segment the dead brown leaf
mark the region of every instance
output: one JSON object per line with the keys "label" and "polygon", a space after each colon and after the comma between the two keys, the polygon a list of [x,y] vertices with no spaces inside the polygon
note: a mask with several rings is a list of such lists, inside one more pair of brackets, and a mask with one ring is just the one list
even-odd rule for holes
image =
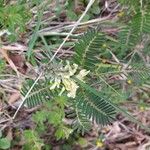
{"label": "dead brown leaf", "polygon": [[8,101],[9,104],[11,105],[15,102],[20,98],[20,92],[16,92],[14,93],[13,93],[10,97]]}
{"label": "dead brown leaf", "polygon": [[25,63],[25,59],[21,54],[13,53],[9,53],[9,57],[18,69],[18,71],[24,74],[26,73],[28,67],[27,66]]}
{"label": "dead brown leaf", "polygon": [[17,68],[13,62],[9,57],[7,53],[7,50],[5,50],[1,48],[0,47],[0,51],[3,56],[9,64],[11,68],[15,71],[18,77],[19,77],[19,73],[17,69]]}

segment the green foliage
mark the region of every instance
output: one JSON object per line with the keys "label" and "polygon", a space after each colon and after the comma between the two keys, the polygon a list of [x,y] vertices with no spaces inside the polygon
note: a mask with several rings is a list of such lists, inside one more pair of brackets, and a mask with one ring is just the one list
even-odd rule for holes
{"label": "green foliage", "polygon": [[121,4],[126,5],[132,9],[137,10],[143,9],[147,9],[147,11],[150,7],[149,8],[150,4],[149,0],[133,0],[135,1],[127,0],[118,0]]}
{"label": "green foliage", "polygon": [[30,150],[28,149],[33,150],[42,150],[43,145],[43,141],[39,138],[39,136],[36,131],[32,130],[25,130],[24,133],[25,143],[23,147],[23,150]]}
{"label": "green foliage", "polygon": [[55,135],[57,140],[64,139],[64,138],[68,139],[70,135],[73,131],[72,129],[65,126],[61,126],[58,128],[57,129],[55,133]]}
{"label": "green foliage", "polygon": [[71,134],[73,130],[71,128],[67,127],[63,121],[64,117],[65,119],[64,107],[66,106],[67,102],[67,101],[66,97],[54,97],[56,98],[52,99],[43,106],[43,110],[37,111],[36,114],[33,115],[33,119],[34,121],[37,125],[36,129],[40,134],[47,130],[48,130],[45,125],[45,123],[50,124],[54,127],[56,128],[55,134],[54,134],[57,140],[62,139],[68,138],[70,134]]}
{"label": "green foliage", "polygon": [[0,149],[6,149],[10,148],[10,141],[6,138],[1,138],[0,141]]}
{"label": "green foliage", "polygon": [[0,72],[1,74],[4,70],[6,65],[5,61],[1,59],[0,62]]}
{"label": "green foliage", "polygon": [[[103,56],[101,53],[101,48],[104,47],[104,41],[106,44],[105,38],[110,41],[105,35],[100,33],[96,29],[91,31],[87,32],[75,46],[74,62],[79,65],[79,66],[94,71],[90,74],[94,75],[98,80],[100,75],[102,78],[101,84],[107,84],[105,91],[109,91],[110,88],[111,93],[120,94],[114,98],[117,99],[124,98],[119,92],[121,84],[114,88],[115,84],[110,85],[106,81],[110,76],[117,75],[122,76],[122,75],[126,76],[126,81],[131,80],[133,86],[137,85],[138,81],[141,85],[149,79],[150,72],[149,71],[149,67],[144,66],[143,64],[139,65],[135,65],[135,62],[131,63],[128,67],[124,68],[123,65],[108,64],[102,60],[102,62],[97,62],[100,60],[96,56],[98,55]],[[78,93],[78,95],[73,101],[72,105],[73,113],[70,115],[74,115],[74,121],[72,125],[73,129],[74,130],[83,134],[86,130],[87,132],[90,128],[90,120],[98,124],[105,125],[109,124],[113,121],[118,110],[122,112],[132,118],[128,113],[110,102],[110,96],[114,96],[108,94],[109,92],[104,94],[104,92],[99,92],[98,96],[95,92],[92,92],[92,89],[86,87],[81,84],[84,92],[82,93]],[[43,111],[39,113],[36,117],[38,121],[42,123],[47,120],[51,124],[59,129],[54,133],[58,140],[64,136],[68,138],[68,135],[71,131],[71,129],[65,126],[60,126],[64,117],[65,117],[64,108],[62,109],[55,107],[56,100],[49,106],[50,110],[49,113]],[[58,95],[57,91],[53,93],[55,91],[50,90],[50,84],[47,79],[36,84],[32,92],[29,96],[26,101],[29,107],[33,107],[47,99],[51,100],[55,99],[55,95]],[[59,67],[54,69],[47,69],[51,76],[55,76]],[[23,91],[24,95],[28,90],[27,86],[25,86],[22,91]],[[33,83],[31,81],[29,88]],[[105,86],[101,85],[102,89]],[[60,128],[64,129],[61,132]],[[123,42],[122,45],[126,45]],[[56,110],[51,109],[52,107]],[[48,117],[47,119],[47,114],[49,114]],[[68,132],[66,131],[68,128]],[[61,105],[64,106],[64,104]],[[116,44],[117,46],[117,41]]]}
{"label": "green foliage", "polygon": [[0,149],[5,150],[5,149],[9,149],[11,145],[11,143],[9,139],[5,137],[4,139],[2,136],[2,132],[0,130]]}
{"label": "green foliage", "polygon": [[[49,82],[49,80],[44,80],[46,81],[39,81],[34,87],[31,94],[30,94],[26,100],[26,103],[28,107],[33,107],[38,105],[42,103],[47,100],[50,100],[53,96],[54,95],[52,91],[50,90],[50,86],[51,86]],[[24,85],[21,90],[22,90],[21,92],[23,96],[25,96],[27,92],[30,88],[32,85],[34,81],[32,80],[28,80]]]}
{"label": "green foliage", "polygon": [[[36,125],[36,131],[40,137],[47,131],[50,124],[55,130],[53,134],[57,140],[64,139],[68,139],[74,132],[83,134],[91,129],[92,122],[105,126],[113,122],[117,113],[120,112],[134,122],[138,124],[145,129],[150,130],[145,127],[124,109],[113,103],[113,101],[119,102],[120,99],[128,99],[131,94],[133,89],[148,83],[147,81],[150,80],[150,69],[146,62],[142,63],[141,62],[145,55],[149,54],[150,45],[150,41],[148,36],[150,32],[149,30],[150,26],[150,15],[148,11],[143,11],[143,6],[138,7],[140,1],[135,1],[135,3],[126,1],[128,5],[131,5],[131,12],[135,12],[129,17],[127,17],[128,24],[125,20],[120,24],[118,33],[114,36],[109,36],[97,29],[88,31],[82,36],[80,36],[78,41],[75,45],[75,53],[73,57],[72,63],[76,63],[80,68],[90,70],[86,80],[83,82],[75,78],[74,78],[80,88],[77,90],[77,95],[74,99],[66,98],[66,93],[64,92],[61,97],[56,89],[50,90],[51,85],[50,81],[56,78],[60,67],[61,69],[64,64],[58,65],[51,67],[51,65],[46,67],[45,72],[45,78],[42,79],[36,84],[26,100],[27,106],[31,108],[41,104],[44,102],[44,105],[41,110],[36,112],[33,116],[33,119]],[[71,15],[69,8],[73,8],[74,1],[68,1],[66,5],[68,17],[73,20],[76,20],[78,16],[74,11]],[[24,97],[33,84],[33,79],[23,86],[22,90],[22,94]],[[73,120],[71,125],[66,124],[64,121],[69,116]],[[36,38],[30,43],[32,51]],[[59,7],[56,10],[58,14],[62,11]],[[100,11],[97,7],[96,14]],[[96,6],[93,6],[93,14]],[[66,110],[70,110],[67,115]],[[27,143],[32,143],[32,141],[27,141]],[[123,3],[126,2],[122,0],[119,0]],[[136,61],[132,61],[134,57]],[[85,5],[87,3],[82,1]],[[58,83],[58,80],[54,81]],[[62,86],[61,84],[56,86]],[[128,87],[128,90],[124,89]],[[136,10],[136,6],[138,6]]]}
{"label": "green foliage", "polygon": [[99,97],[93,94],[88,91],[87,92],[85,92],[89,94],[85,94],[88,96],[83,96],[83,94],[79,94],[79,97],[76,98],[77,108],[81,111],[81,115],[83,112],[88,119],[92,119],[92,121],[98,123],[96,124],[100,124],[104,126],[105,125],[107,125],[113,121],[115,117],[116,112],[114,107],[113,107],[107,102],[106,98],[102,98],[103,96],[102,94],[101,97]]}
{"label": "green foliage", "polygon": [[145,34],[149,34],[149,30],[150,24],[149,25],[150,19],[150,14],[148,13],[142,13],[140,12],[135,15],[134,15],[132,19],[127,25],[123,27],[119,33],[118,42],[119,42],[117,47],[115,47],[119,50],[117,50],[119,57],[120,58],[121,58],[126,55],[131,51],[141,45],[139,44],[142,43],[143,35]]}
{"label": "green foliage", "polygon": [[88,144],[88,140],[85,138],[80,137],[77,142],[82,148],[86,147]]}
{"label": "green foliage", "polygon": [[104,43],[105,42],[104,39],[104,35],[103,35],[95,30],[92,30],[88,32],[83,36],[79,38],[82,39],[77,42],[79,43],[76,43],[75,48],[74,62],[79,65],[83,67],[84,68],[91,70],[94,70],[95,66],[99,60],[98,59],[96,56],[100,53],[100,48]]}
{"label": "green foliage", "polygon": [[[128,119],[137,124],[142,128],[149,132],[150,132],[150,128],[145,126],[140,122],[136,119],[129,113],[128,112],[127,110],[118,106],[111,101],[109,100],[111,99],[106,99],[107,103],[113,108],[114,108],[116,112],[120,112],[121,113],[125,116],[129,118]],[[87,92],[88,90],[91,94],[95,94],[94,95],[99,97],[99,98],[101,97],[101,93],[98,92],[98,91],[86,84],[77,79],[76,79],[83,89],[84,88]],[[113,114],[114,112],[113,110],[113,113],[112,113],[108,114],[111,116],[112,115],[115,115]],[[118,98],[122,98],[121,94]]]}
{"label": "green foliage", "polygon": [[87,132],[90,131],[91,127],[92,127],[91,124],[90,120],[89,120],[85,114],[86,113],[82,113],[82,112],[78,107],[77,109],[77,104],[75,100],[75,104],[76,103],[74,107],[75,107],[75,109],[73,113],[75,116],[76,114],[76,116],[72,124],[72,126],[75,132],[80,133],[83,135],[85,135],[83,134]]}
{"label": "green foliage", "polygon": [[[149,5],[150,4],[148,0],[140,1],[141,0],[132,1],[126,0],[128,1],[123,0],[119,0],[122,4],[127,5],[131,8],[129,9],[128,7],[128,12],[124,18],[127,18],[122,20],[125,22],[121,26],[120,30],[118,34],[118,46],[115,47],[115,54],[117,54],[120,59],[124,58],[125,57],[130,53],[137,50],[139,52],[141,48],[143,50],[145,55],[148,54],[149,54],[149,44],[146,44],[150,42],[149,37],[150,30],[149,32],[150,25],[149,24],[150,20]],[[127,15],[130,14],[130,16]]]}
{"label": "green foliage", "polygon": [[[65,6],[67,18],[70,20],[74,21],[78,19],[81,15],[83,11],[83,8],[87,5],[89,1],[85,1],[79,0],[78,1],[72,0],[66,0]],[[82,21],[88,21],[89,19],[94,17],[94,15],[96,15],[100,14],[101,9],[99,4],[100,2],[100,0],[96,0],[89,11],[84,17]],[[59,8],[58,10],[60,10]]]}
{"label": "green foliage", "polygon": [[29,22],[30,15],[29,10],[24,6],[26,5],[22,5],[17,3],[10,5],[12,4],[4,5],[1,3],[0,8],[0,25],[2,29],[8,29],[11,34],[12,38],[16,38],[19,34],[20,33],[25,31],[25,26],[27,22],[28,20]]}
{"label": "green foliage", "polygon": [[[87,91],[85,91],[85,96],[81,96],[84,94],[79,95],[73,102],[72,104],[75,115],[75,120],[74,120],[72,125],[74,130],[83,134],[87,129],[87,132],[90,128],[90,123],[89,119],[93,119],[91,120],[99,124],[106,125],[110,123],[114,118],[116,113],[114,107],[113,107],[104,99],[102,94],[101,96],[103,97],[100,97],[95,96]],[[49,123],[53,125],[59,129],[59,125],[61,125],[62,130],[64,127],[64,131],[62,131],[59,135],[59,130],[55,133],[58,139],[62,136],[64,135],[68,138],[68,135],[66,131],[67,130],[65,126],[63,125],[62,127],[62,120],[65,116],[64,109],[65,104],[66,106],[66,102],[64,98],[59,96],[58,98],[52,96],[57,94],[58,93],[53,94],[51,90],[50,92],[50,85],[46,86],[47,85],[43,82],[39,82],[34,88],[32,93],[29,96],[26,101],[28,105],[28,106],[32,107],[37,105],[35,104],[40,104],[45,98],[45,100],[49,98],[49,104],[47,103],[48,104],[45,109],[40,112],[36,112],[38,113],[34,116],[34,120],[39,124],[42,124],[43,127],[43,123],[47,120]],[[25,88],[23,88],[24,94],[28,91],[26,87],[26,91],[24,90]],[[42,87],[43,84],[43,89]]]}
{"label": "green foliage", "polygon": [[[110,124],[115,118],[116,112],[121,112],[128,117],[134,121],[142,126],[138,121],[133,119],[131,115],[127,113],[127,111],[122,109],[110,101],[113,92],[116,94],[115,99],[119,99],[123,97],[119,92],[121,85],[117,84],[117,89],[114,81],[111,86],[106,80],[111,76],[116,75],[120,76],[124,75],[127,81],[130,80],[134,83],[138,83],[140,80],[140,86],[149,79],[149,68],[141,64],[141,66],[135,65],[136,61],[131,63],[125,69],[123,65],[107,64],[107,60],[103,59],[103,49],[106,49],[106,51],[110,52],[112,44],[113,42],[113,48],[120,47],[125,47],[126,43],[122,39],[119,43],[120,37],[116,43],[116,41],[101,33],[97,30],[91,30],[81,37],[79,41],[75,46],[75,53],[74,57],[73,62],[77,64],[81,67],[92,71],[90,77],[94,76],[96,78],[101,80],[101,87],[105,92],[110,90],[111,96],[109,93],[105,93],[101,91],[98,93],[92,88],[85,84],[78,81],[83,91],[78,93],[76,98],[73,100],[72,105],[73,113],[70,115],[74,115],[74,121],[72,125],[73,129],[69,128],[65,125],[62,124],[62,119],[65,118],[64,107],[62,103],[63,109],[61,109],[54,104],[58,103],[55,100],[56,96],[59,92],[50,90],[51,85],[47,79],[42,80],[34,86],[32,93],[29,96],[26,101],[29,107],[33,107],[42,102],[49,99],[52,103],[50,103],[49,108],[50,109],[49,113],[44,110],[38,114],[37,112],[36,121],[43,125],[46,120],[56,128],[57,128],[55,135],[57,139],[63,138],[67,138],[73,130],[84,134],[84,132],[90,130],[91,124],[89,120],[98,124],[105,125]],[[46,69],[49,73],[52,78],[56,75],[58,70],[60,66],[59,67],[53,67],[56,69]],[[140,26],[137,30],[139,36],[144,32],[145,32],[144,28]],[[25,86],[22,90],[25,96],[28,90],[27,86]],[[103,89],[103,84],[107,84],[106,89]],[[100,62],[98,57],[99,55],[102,61]],[[31,81],[29,88],[33,84]],[[127,33],[126,38],[130,36]],[[105,52],[106,59],[108,55]],[[131,26],[131,30],[135,28]],[[108,42],[108,46],[104,44]],[[134,44],[131,46],[134,47]],[[139,77],[137,80],[137,76]],[[134,86],[137,84],[133,84]]]}
{"label": "green foliage", "polygon": [[131,68],[129,67],[126,68],[127,72],[129,72],[127,76],[128,80],[131,80],[133,85],[140,86],[142,86],[142,84],[147,83],[148,80],[149,82],[150,78],[150,67],[146,66],[147,65],[142,64],[142,62],[139,64],[136,63],[131,66]]}

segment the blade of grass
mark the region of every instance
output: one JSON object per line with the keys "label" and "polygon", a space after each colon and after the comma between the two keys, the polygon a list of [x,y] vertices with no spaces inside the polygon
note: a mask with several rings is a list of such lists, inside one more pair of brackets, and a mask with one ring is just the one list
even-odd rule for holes
{"label": "blade of grass", "polygon": [[39,11],[38,12],[37,16],[38,14],[38,21],[36,27],[32,36],[31,37],[29,44],[29,48],[27,52],[27,59],[29,62],[31,58],[34,59],[33,56],[33,48],[38,37],[38,32],[40,28],[41,24],[42,16],[43,16],[43,12],[44,10],[43,9]]}
{"label": "blade of grass", "polygon": [[[45,53],[50,59],[52,57],[52,53],[49,46],[48,45],[45,39],[41,34],[40,36],[41,38],[47,52]],[[55,59],[54,60],[55,62]]]}

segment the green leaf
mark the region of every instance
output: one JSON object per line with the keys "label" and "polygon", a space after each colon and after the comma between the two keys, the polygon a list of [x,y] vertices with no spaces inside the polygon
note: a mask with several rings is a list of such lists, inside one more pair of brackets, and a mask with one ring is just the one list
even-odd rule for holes
{"label": "green leaf", "polygon": [[100,6],[96,5],[94,5],[91,10],[92,13],[98,15],[100,12],[101,11]]}
{"label": "green leaf", "polygon": [[[45,79],[44,81],[38,81],[38,82],[34,87],[26,100],[26,102],[25,102],[29,108],[31,108],[36,106],[42,104],[42,103],[52,99],[54,95],[54,93],[50,90],[50,86],[51,86],[49,82],[50,81]],[[27,80],[23,87],[22,86],[21,92],[24,97],[32,85],[34,81],[35,80]]]}
{"label": "green leaf", "polygon": [[89,31],[82,36],[78,37],[81,39],[75,44],[75,49],[74,62],[79,65],[88,70],[94,70],[95,65],[97,64],[99,60],[98,59],[96,56],[98,56],[98,55],[100,51],[100,47],[102,46],[106,39],[104,39],[104,35],[95,30],[90,30],[92,31]]}
{"label": "green leaf", "polygon": [[88,14],[86,14],[82,20],[82,22],[85,22],[89,20],[90,19],[90,15]]}
{"label": "green leaf", "polygon": [[10,148],[11,144],[11,143],[7,138],[4,138],[0,139],[0,149],[6,149]]}
{"label": "green leaf", "polygon": [[5,69],[6,64],[4,60],[0,59],[0,73],[4,71],[3,70]]}
{"label": "green leaf", "polygon": [[64,96],[59,96],[55,98],[56,104],[57,102],[59,106],[60,106],[63,110],[66,104],[67,106],[67,102],[68,98]]}
{"label": "green leaf", "polygon": [[[106,99],[104,100],[108,102],[110,106],[114,107],[116,110],[116,111],[121,113],[131,121],[137,124],[142,128],[146,130],[148,132],[150,132],[150,128],[144,125],[129,113],[128,112],[128,111],[123,108],[120,107],[113,103],[108,99]],[[91,92],[92,93],[96,96],[100,97],[101,99],[101,93],[96,90],[90,86],[85,83],[84,83],[77,79],[75,79],[80,85],[82,87],[87,91]]]}
{"label": "green leaf", "polygon": [[73,130],[69,128],[64,126],[61,126],[56,130],[55,135],[58,141],[60,139],[66,139],[64,138],[68,139],[70,134],[74,131]]}
{"label": "green leaf", "polygon": [[88,142],[86,138],[84,138],[80,137],[77,142],[82,148],[83,146],[83,148],[88,146]]}
{"label": "green leaf", "polygon": [[49,113],[48,119],[49,123],[54,124],[52,125],[56,126],[62,123],[62,114],[61,114],[57,112],[53,111]]}
{"label": "green leaf", "polygon": [[78,19],[78,17],[75,12],[71,11],[73,10],[68,10],[67,12],[67,16],[70,21],[74,21]]}
{"label": "green leaf", "polygon": [[35,121],[37,123],[43,124],[44,121],[46,121],[47,115],[47,111],[41,110],[43,111],[37,111],[36,114],[34,114],[32,118],[34,122]]}
{"label": "green leaf", "polygon": [[[32,34],[31,38],[29,42],[29,48],[27,52],[27,57],[28,61],[31,60],[33,62],[35,62],[33,55],[33,48],[38,37],[38,30],[40,29],[42,17],[43,15],[43,9],[39,11],[38,12],[37,16],[38,14],[38,21],[36,25],[36,27],[33,34]],[[31,58],[32,55],[32,60]]]}
{"label": "green leaf", "polygon": [[36,150],[41,150],[43,146],[44,145],[42,141],[39,137],[38,133],[36,131],[30,130],[25,130],[24,133],[25,141],[24,150],[29,150],[27,149]]}
{"label": "green leaf", "polygon": [[[4,6],[0,7],[0,23],[1,27],[7,29],[13,34],[10,35],[14,37],[18,36],[18,34],[25,31],[25,26],[28,21],[29,21],[30,17],[31,17],[30,12],[26,6],[24,5],[22,5],[17,2],[14,4],[8,4]],[[17,28],[17,33],[16,31]]]}
{"label": "green leaf", "polygon": [[[92,121],[98,123],[96,124],[106,125],[110,124],[114,119],[116,114],[116,112],[115,108],[111,105],[107,101],[108,98],[104,97],[104,95],[98,96],[94,94],[89,91],[86,91],[86,94],[80,93],[76,99],[77,107],[80,111],[81,109],[81,113],[85,114],[85,115],[88,119],[92,119]],[[83,96],[84,95],[86,96]]]}
{"label": "green leaf", "polygon": [[65,134],[63,130],[61,129],[63,128],[58,128],[55,133],[55,135],[57,139],[58,140],[62,138],[62,139],[65,138]]}

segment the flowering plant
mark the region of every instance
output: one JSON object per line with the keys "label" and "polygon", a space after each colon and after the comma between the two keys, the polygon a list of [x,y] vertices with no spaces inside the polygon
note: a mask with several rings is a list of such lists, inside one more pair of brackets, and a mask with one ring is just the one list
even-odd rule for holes
{"label": "flowering plant", "polygon": [[88,71],[84,69],[80,70],[81,71],[77,74],[76,74],[78,69],[78,65],[76,64],[74,64],[71,66],[69,61],[66,61],[66,65],[63,67],[62,65],[60,69],[61,71],[57,73],[57,75],[49,82],[53,85],[49,88],[52,90],[56,88],[60,88],[60,85],[62,85],[62,88],[59,94],[60,97],[65,90],[68,92],[67,96],[70,97],[75,98],[76,94],[76,92],[79,87],[76,82],[73,78],[73,76],[74,76],[80,80],[84,82],[84,77],[91,71]]}

